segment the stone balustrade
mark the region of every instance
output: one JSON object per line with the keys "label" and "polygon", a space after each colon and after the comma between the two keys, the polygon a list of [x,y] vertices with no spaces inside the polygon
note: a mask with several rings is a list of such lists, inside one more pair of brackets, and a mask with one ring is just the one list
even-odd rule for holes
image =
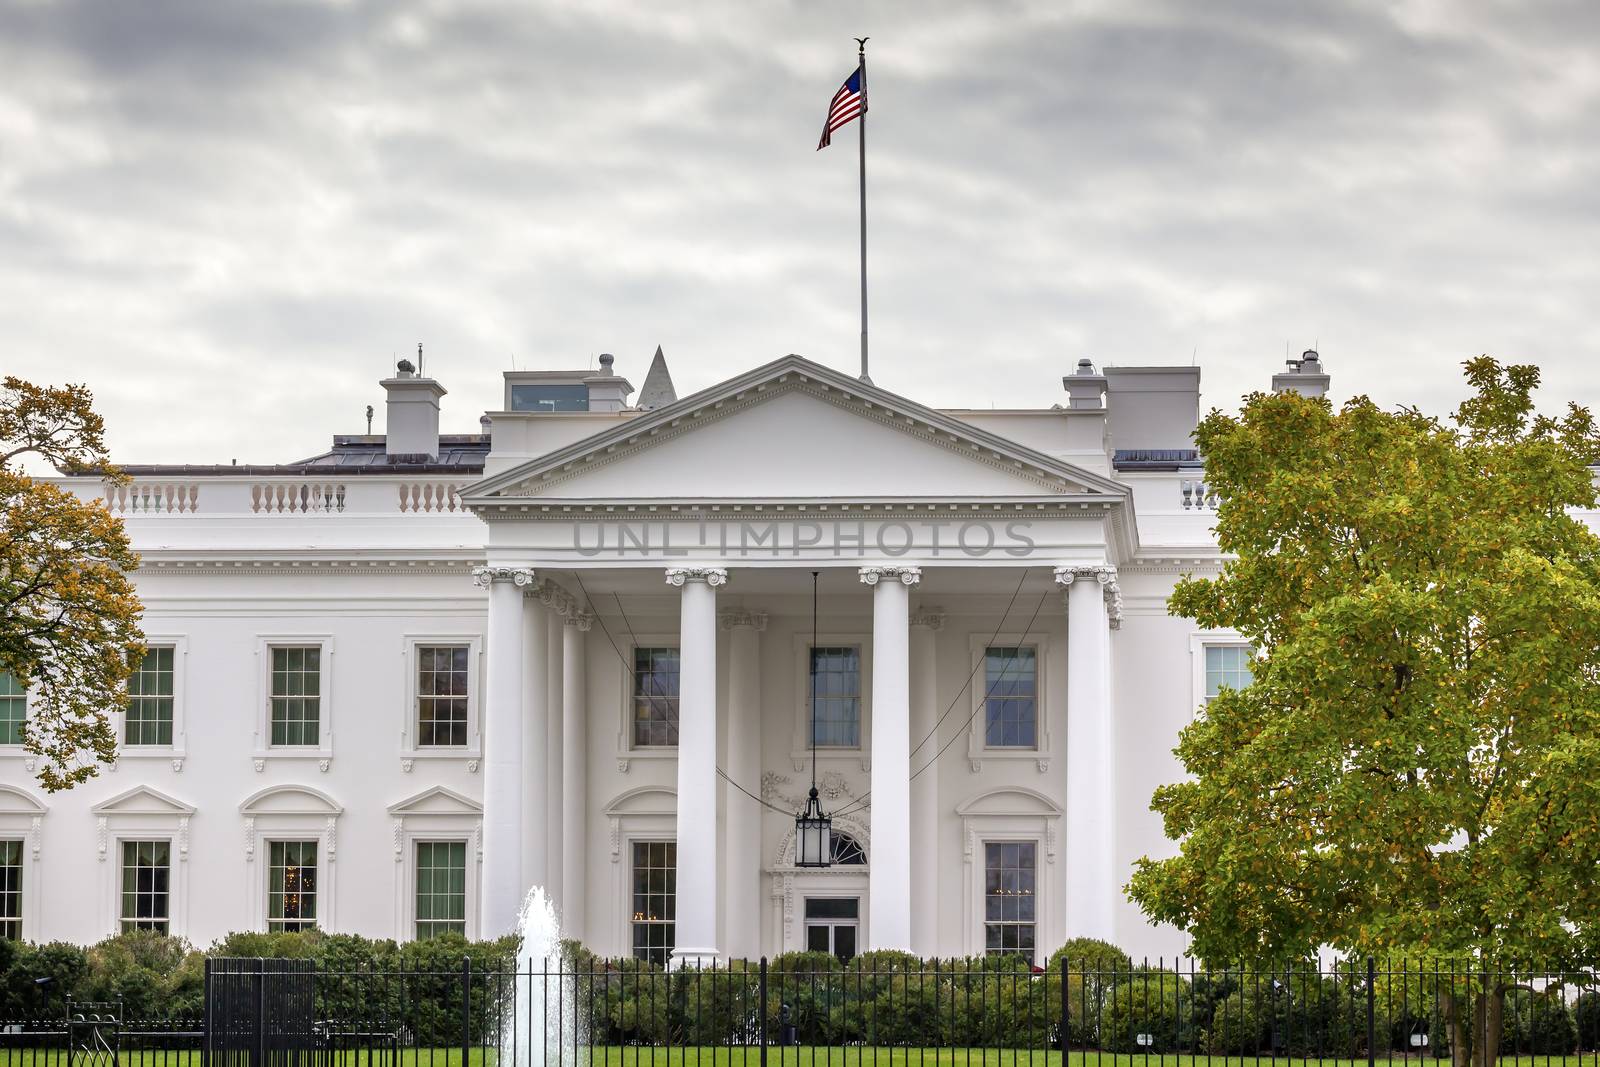
{"label": "stone balustrade", "polygon": [[213,518],[232,515],[279,516],[394,515],[469,515],[460,493],[463,484],[440,481],[365,476],[357,478],[271,478],[227,477],[156,480],[137,479],[123,484],[97,486],[86,493],[82,481],[62,479],[63,484],[87,495],[99,496],[112,514],[122,518],[163,518],[200,515]]}

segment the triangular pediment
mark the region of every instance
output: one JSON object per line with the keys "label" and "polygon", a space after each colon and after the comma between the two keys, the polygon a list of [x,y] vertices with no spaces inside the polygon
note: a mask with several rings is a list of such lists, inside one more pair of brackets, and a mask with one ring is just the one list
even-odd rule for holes
{"label": "triangular pediment", "polygon": [[196,808],[148,786],[137,786],[93,806],[91,810],[95,815],[193,816]]}
{"label": "triangular pediment", "polygon": [[446,815],[471,816],[482,815],[482,805],[461,794],[441,786],[429,789],[389,806],[388,811],[392,816],[423,815]]}
{"label": "triangular pediment", "polygon": [[487,479],[464,491],[469,504],[491,506],[513,500],[586,501],[721,499],[817,500],[961,500],[984,501],[1127,497],[1127,489],[1112,480],[1018,444],[797,356],[789,356]]}

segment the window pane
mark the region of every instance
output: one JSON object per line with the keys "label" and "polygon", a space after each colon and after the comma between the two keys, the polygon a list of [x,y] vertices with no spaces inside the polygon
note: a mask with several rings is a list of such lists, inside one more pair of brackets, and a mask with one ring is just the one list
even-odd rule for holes
{"label": "window pane", "polygon": [[638,747],[675,746],[678,741],[679,678],[679,649],[670,647],[636,647],[634,651],[633,697],[634,701],[633,744]]}
{"label": "window pane", "polygon": [[986,650],[985,743],[988,747],[1037,748],[1037,669],[1035,648],[1029,647],[992,647]]}
{"label": "window pane", "polygon": [[23,840],[0,840],[0,939],[17,941],[21,939],[22,914]]}
{"label": "window pane", "polygon": [[270,736],[272,745],[293,746],[313,746],[319,744],[320,730],[320,648],[313,646],[273,647],[270,700],[271,708]]}
{"label": "window pane", "polygon": [[1034,955],[1036,900],[1034,891],[1036,871],[1036,844],[1032,842],[985,842],[984,847],[985,873],[985,947],[988,954],[1018,953],[1032,960]]}
{"label": "window pane", "polygon": [[1223,687],[1238,690],[1249,686],[1253,680],[1251,666],[1253,659],[1252,649],[1243,645],[1206,645],[1205,650],[1205,698],[1207,702],[1218,694]]}
{"label": "window pane", "polygon": [[417,745],[421,747],[444,746],[463,746],[467,745],[468,713],[468,648],[464,646],[422,646],[418,648],[417,711]]}
{"label": "window pane", "polygon": [[806,683],[814,685],[813,721],[810,725],[815,732],[816,747],[860,747],[860,693],[859,650],[854,647],[814,647],[810,653],[811,674]]}
{"label": "window pane", "polygon": [[173,662],[174,650],[170,647],[152,647],[139,659],[128,682],[129,704],[125,719],[125,744],[130,746],[141,745],[172,745],[174,694]]}
{"label": "window pane", "polygon": [[317,870],[317,841],[283,841],[269,843],[268,900],[268,931],[293,931],[313,928],[316,924]]}
{"label": "window pane", "polygon": [[672,841],[635,841],[632,846],[633,882],[634,887],[631,918],[633,956],[665,967],[675,942],[675,903],[676,847]]}
{"label": "window pane", "polygon": [[23,733],[26,716],[26,693],[22,685],[10,673],[0,672],[0,744],[16,745],[23,743]]}
{"label": "window pane", "polygon": [[416,864],[415,935],[417,939],[426,939],[445,933],[466,934],[465,870],[466,844],[460,841],[436,841],[416,843]]}
{"label": "window pane", "polygon": [[121,929],[125,932],[140,929],[169,932],[170,844],[163,840],[159,841],[122,841]]}

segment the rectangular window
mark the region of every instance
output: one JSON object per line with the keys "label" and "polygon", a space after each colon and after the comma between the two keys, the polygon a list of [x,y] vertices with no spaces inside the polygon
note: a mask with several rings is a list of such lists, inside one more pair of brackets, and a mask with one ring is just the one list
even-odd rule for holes
{"label": "rectangular window", "polygon": [[0,744],[17,745],[23,743],[23,731],[26,718],[26,690],[10,673],[0,672]]}
{"label": "rectangular window", "polygon": [[316,746],[319,742],[321,648],[316,646],[271,647],[272,664],[271,679],[271,744],[281,746]]}
{"label": "rectangular window", "polygon": [[678,741],[679,679],[680,656],[677,648],[656,648],[636,647],[634,651],[634,698],[633,742],[634,746],[676,746]]}
{"label": "rectangular window", "polygon": [[317,841],[274,841],[269,843],[268,906],[267,918],[269,932],[301,931],[316,927],[317,874]]}
{"label": "rectangular window", "polygon": [[856,955],[859,918],[859,898],[807,898],[805,902],[806,940],[807,951],[825,952],[833,954],[846,963]]}
{"label": "rectangular window", "polygon": [[1035,748],[1037,744],[1037,666],[1035,649],[1031,647],[991,647],[986,650],[985,744],[989,747]]}
{"label": "rectangular window", "polygon": [[124,933],[134,930],[153,930],[164,934],[169,931],[170,907],[170,841],[122,841],[121,929]]}
{"label": "rectangular window", "polygon": [[153,647],[144,652],[128,682],[129,704],[126,715],[124,744],[129,745],[172,745],[174,697],[174,649],[170,647]]}
{"label": "rectangular window", "polygon": [[1205,658],[1205,699],[1207,703],[1218,694],[1223,687],[1239,690],[1249,686],[1253,679],[1251,668],[1252,650],[1245,645],[1207,645],[1204,650]]}
{"label": "rectangular window", "polygon": [[420,940],[447,933],[466,934],[466,843],[459,841],[425,841],[416,843],[415,937]]}
{"label": "rectangular window", "polygon": [[467,744],[468,708],[469,646],[418,646],[417,651],[418,670],[417,687],[417,746],[450,746],[463,747]]}
{"label": "rectangular window", "polygon": [[632,953],[635,958],[666,966],[674,946],[676,851],[675,842],[634,842],[632,848],[633,872]]}
{"label": "rectangular window", "polygon": [[1032,842],[989,842],[984,845],[985,867],[985,941],[987,954],[1019,954],[1032,961],[1035,954],[1035,907],[1036,844]]}
{"label": "rectangular window", "polygon": [[815,687],[813,724],[816,747],[860,747],[860,649],[847,647],[816,647],[811,650],[811,669]]}
{"label": "rectangular window", "polygon": [[0,940],[21,940],[22,909],[23,840],[0,840]]}

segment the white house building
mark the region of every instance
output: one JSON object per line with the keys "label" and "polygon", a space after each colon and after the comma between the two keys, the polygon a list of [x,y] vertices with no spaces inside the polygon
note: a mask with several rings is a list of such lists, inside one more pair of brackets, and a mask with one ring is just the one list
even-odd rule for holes
{"label": "white house building", "polygon": [[[144,562],[136,577],[150,649],[135,677],[117,764],[70,792],[44,794],[16,738],[29,698],[0,675],[0,934],[89,943],[127,927],[158,927],[203,946],[232,930],[318,928],[405,940],[454,929],[476,938],[509,932],[528,887],[546,885],[571,935],[600,953],[730,959],[807,948],[893,947],[940,957],[1010,949],[1042,958],[1069,936],[1103,936],[1138,954],[1182,951],[1178,934],[1149,926],[1121,892],[1136,858],[1171,849],[1148,805],[1153,789],[1183,773],[1171,751],[1179,729],[1217,686],[1248,681],[1248,649],[1167,614],[1165,600],[1180,574],[1216,571],[1213,508],[1190,438],[1198,408],[1198,368],[1076,366],[1057,402],[1030,409],[935,409],[794,355],[678,400],[659,351],[639,396],[614,370],[507,372],[504,404],[473,435],[439,433],[443,387],[403,362],[387,381],[387,435],[336,436],[329,452],[285,466],[129,466],[131,485],[62,479],[123,519]],[[812,782],[836,834],[830,867],[796,866],[793,823]],[[1329,381],[1313,352],[1273,379],[1274,387],[1321,393]]]}

